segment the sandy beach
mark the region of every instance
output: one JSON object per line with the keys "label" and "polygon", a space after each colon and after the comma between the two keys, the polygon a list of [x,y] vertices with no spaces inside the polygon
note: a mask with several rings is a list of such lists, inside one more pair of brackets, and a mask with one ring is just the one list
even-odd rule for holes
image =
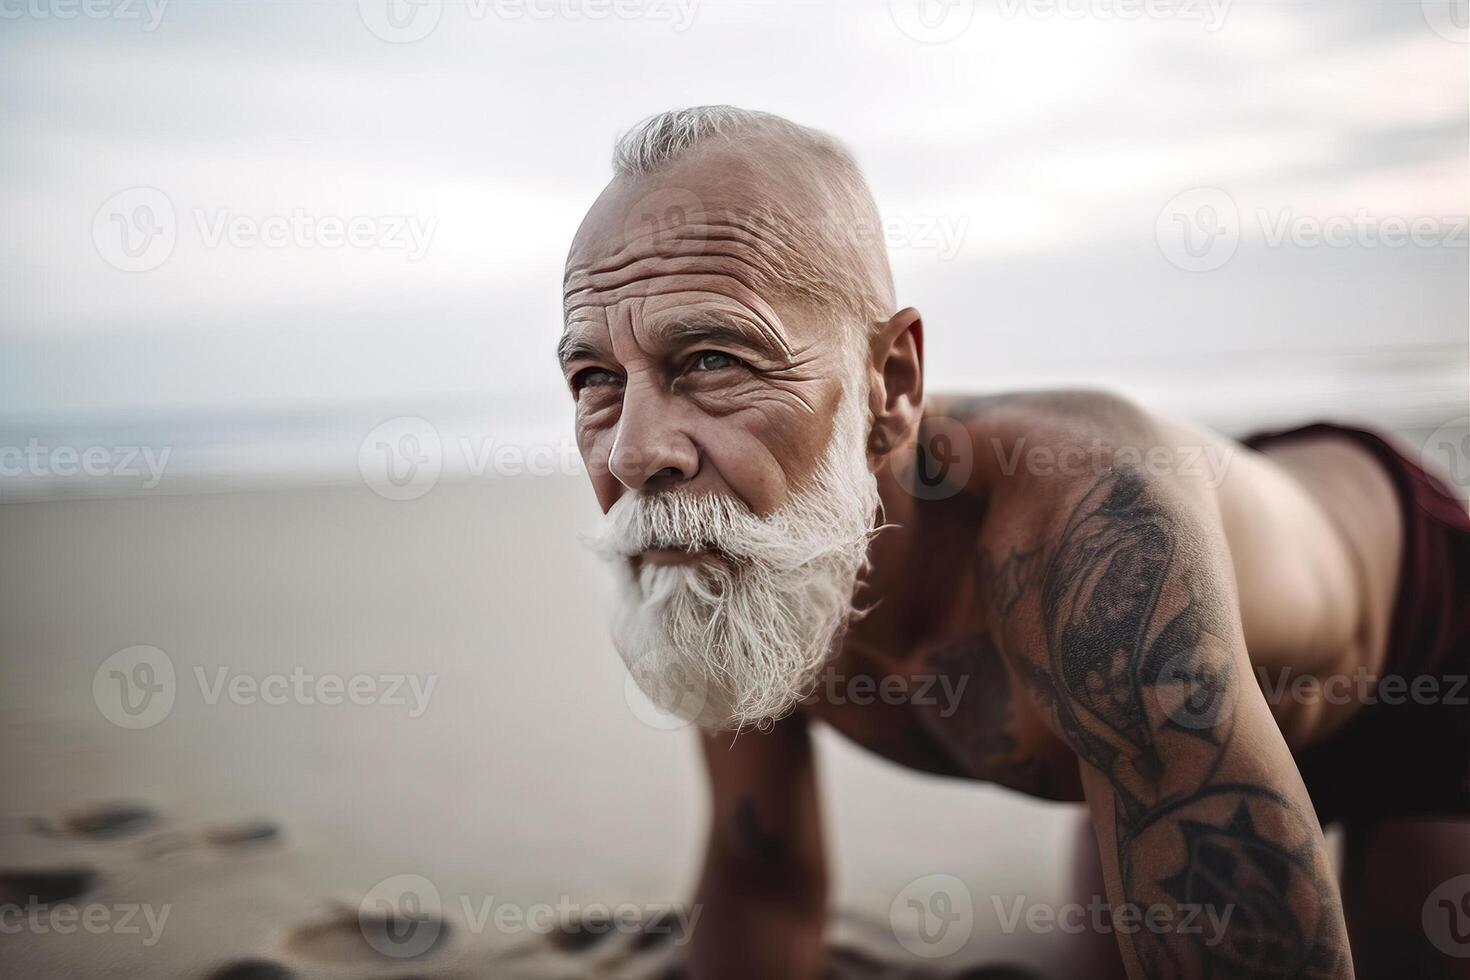
{"label": "sandy beach", "polygon": [[[576,536],[596,515],[587,486],[568,478],[443,483],[418,501],[392,502],[360,486],[16,504],[0,507],[0,708],[4,737],[0,878],[7,910],[0,973],[20,977],[653,977],[675,963],[700,855],[705,802],[692,737],[631,698],[604,629],[609,583]],[[821,732],[821,767],[835,868],[834,971],[842,977],[954,976],[979,963],[1048,966],[1057,945],[1003,926],[994,901],[1058,902],[1075,810],[900,770]],[[973,896],[973,932],[960,950],[932,962],[905,952],[889,914],[907,885],[936,874],[964,880]],[[125,707],[114,671],[159,690],[146,705],[139,685]]]}
{"label": "sandy beach", "polygon": [[[614,584],[580,540],[598,516],[574,431],[583,365],[557,362],[566,325],[609,340],[594,366],[629,377],[612,441],[661,436],[642,425],[644,364],[660,364],[671,400],[648,404],[697,464],[707,449],[783,466],[719,486],[790,487],[808,445],[762,399],[852,386],[813,328],[868,326],[902,357],[881,360],[888,404],[1041,389],[1103,389],[1231,436],[1325,421],[1380,428],[1470,496],[1470,335],[1467,331],[1467,32],[1464,0],[1358,4],[975,0],[760,3],[743,0],[377,0],[252,3],[179,0],[0,0],[0,614],[0,978],[674,980],[702,910],[693,904],[709,818],[696,736],[633,688],[607,634]],[[1085,809],[898,768],[817,725],[818,771],[832,878],[828,976],[837,980],[1074,980],[1099,947],[1056,921],[1077,908],[1071,863]],[[683,329],[714,320],[744,323],[747,373],[682,384],[724,332]],[[705,141],[742,148],[752,151],[700,177]],[[646,326],[691,348],[634,358]],[[641,118],[702,105],[623,143]],[[772,113],[832,138],[760,120],[728,106]],[[1051,470],[1048,426],[1026,445]],[[899,602],[931,592],[904,580]]]}

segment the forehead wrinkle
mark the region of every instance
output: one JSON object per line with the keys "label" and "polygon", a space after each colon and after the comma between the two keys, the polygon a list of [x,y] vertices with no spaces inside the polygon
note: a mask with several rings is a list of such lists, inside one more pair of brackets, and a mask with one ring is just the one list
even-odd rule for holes
{"label": "forehead wrinkle", "polygon": [[722,335],[732,335],[735,341],[758,349],[768,356],[788,360],[792,353],[790,345],[775,329],[734,311],[719,309],[704,309],[686,312],[672,311],[666,314],[658,311],[647,316],[649,332],[671,346],[703,339],[717,341],[723,339]]}
{"label": "forehead wrinkle", "polygon": [[[752,208],[713,217],[705,224],[687,222],[667,232],[651,231],[627,242],[606,258],[569,263],[564,274],[564,299],[589,288],[599,288],[598,277],[612,276],[643,260],[660,258],[685,259],[714,254],[743,264],[753,270],[756,284],[746,282],[747,288],[780,288],[782,261],[780,254],[784,249],[779,243],[781,231],[790,224],[778,215],[761,213],[764,209]],[[662,250],[681,251],[680,246],[684,246],[682,255],[666,256]]]}
{"label": "forehead wrinkle", "polygon": [[[624,284],[613,291],[585,289],[578,290],[579,296],[569,296],[566,301],[568,318],[578,310],[595,307],[605,309],[614,308],[631,300],[674,295],[685,293],[693,295],[715,295],[745,307],[754,315],[749,318],[770,340],[784,351],[789,351],[790,346],[771,325],[781,321],[775,311],[757,291],[734,277],[717,275],[708,272],[701,274],[689,273],[657,276]],[[716,290],[712,281],[721,278],[730,280],[742,288],[747,295],[739,296]],[[635,287],[633,295],[619,295]],[[604,294],[594,298],[593,293]]]}
{"label": "forehead wrinkle", "polygon": [[[590,294],[607,293],[612,294],[605,302],[591,304],[605,306],[622,300],[618,293],[636,286],[640,296],[659,295],[681,291],[712,291],[687,285],[690,280],[728,279],[743,289],[751,298],[744,303],[758,310],[767,320],[775,313],[762,295],[763,284],[760,280],[760,270],[736,258],[719,256],[712,270],[708,262],[701,264],[698,256],[687,256],[674,261],[675,269],[648,271],[627,269],[622,278],[607,282],[593,282],[590,274],[582,273],[577,276],[582,282],[568,284],[564,292],[564,316],[569,316]],[[673,285],[653,286],[660,280],[674,280]],[[639,259],[638,263],[655,263],[655,259]]]}
{"label": "forehead wrinkle", "polygon": [[700,247],[681,254],[652,253],[635,257],[605,270],[580,273],[576,275],[577,288],[614,289],[628,281],[648,277],[647,268],[651,265],[668,267],[670,273],[697,272],[704,267],[712,267],[712,271],[745,281],[752,280],[765,286],[767,277],[767,268],[760,260],[758,253],[733,242],[703,240],[698,243]]}
{"label": "forehead wrinkle", "polygon": [[[684,222],[669,231],[652,230],[627,241],[621,247],[601,261],[591,260],[567,266],[568,275],[575,273],[601,274],[616,271],[641,255],[645,257],[660,255],[660,249],[684,243],[692,244],[696,254],[703,251],[709,242],[726,242],[751,246],[751,250],[758,253],[765,247],[765,236],[755,229],[761,226],[759,219],[743,224],[741,218],[754,216],[734,214],[720,219],[712,218],[707,223]],[[779,229],[780,222],[771,222],[767,226]]]}

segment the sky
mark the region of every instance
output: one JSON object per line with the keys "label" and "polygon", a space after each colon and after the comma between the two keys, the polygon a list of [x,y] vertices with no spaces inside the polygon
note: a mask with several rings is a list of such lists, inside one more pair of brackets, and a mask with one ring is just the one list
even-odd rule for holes
{"label": "sky", "polygon": [[1467,59],[1465,2],[1232,2],[1228,0],[796,0],[279,0],[0,0],[0,432],[6,440],[130,437],[193,446],[197,466],[291,470],[328,443],[341,461],[373,421],[404,412],[508,442],[564,440],[572,414],[555,361],[562,261],[581,216],[609,177],[612,140],[645,115],[671,107],[722,102],[774,111],[838,135],[858,157],[883,212],[901,302],[924,312],[931,391],[1079,383],[1112,388],[1225,425],[1265,423],[1335,410],[1421,430],[1467,412]]}

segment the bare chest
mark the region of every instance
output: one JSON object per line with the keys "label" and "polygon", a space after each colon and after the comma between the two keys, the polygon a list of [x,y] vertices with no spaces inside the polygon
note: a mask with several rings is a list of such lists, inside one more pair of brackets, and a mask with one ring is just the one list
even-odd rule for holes
{"label": "bare chest", "polygon": [[867,651],[848,647],[827,669],[803,709],[864,748],[898,765],[945,776],[991,782],[1035,797],[1075,801],[1083,798],[1075,755],[1049,731],[972,610],[956,609],[945,629],[906,650]]}

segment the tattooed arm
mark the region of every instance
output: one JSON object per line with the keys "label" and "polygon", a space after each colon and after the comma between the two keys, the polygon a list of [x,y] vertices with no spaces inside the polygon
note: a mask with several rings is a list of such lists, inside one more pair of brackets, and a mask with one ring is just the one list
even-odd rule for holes
{"label": "tattooed arm", "polygon": [[1075,751],[1100,844],[1116,935],[1131,977],[1346,978],[1352,975],[1344,924],[1320,829],[1299,773],[1249,669],[1227,546],[1210,493],[1188,480],[1131,464],[1137,455],[1110,453],[1089,473],[1037,482],[1023,476],[997,492],[982,540],[982,582],[1003,654],[1025,680],[1048,725]]}
{"label": "tattooed arm", "polygon": [[820,976],[827,897],[827,881],[810,736],[805,718],[794,714],[776,723],[771,730],[699,735],[711,787],[711,826],[705,862],[696,900],[702,906],[690,949],[691,978],[710,978],[789,977],[798,980]]}

